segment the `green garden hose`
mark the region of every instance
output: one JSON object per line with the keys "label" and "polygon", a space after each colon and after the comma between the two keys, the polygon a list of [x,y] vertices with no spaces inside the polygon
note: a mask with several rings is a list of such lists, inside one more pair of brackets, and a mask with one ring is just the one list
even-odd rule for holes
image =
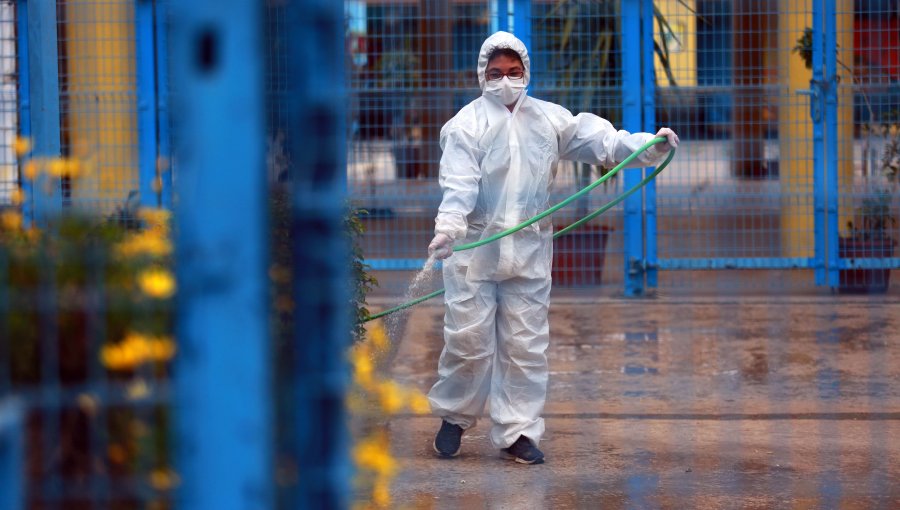
{"label": "green garden hose", "polygon": [[[470,243],[461,245],[453,248],[454,252],[472,249],[495,241],[518,231],[550,215],[587,194],[595,188],[612,177],[650,147],[657,143],[666,142],[666,137],[656,137],[646,143],[602,177],[555,205],[520,224],[486,238]],[[668,165],[674,156],[676,150],[672,149],[666,159],[639,183],[590,214],[553,234],[554,239],[571,231],[610,209],[647,184]],[[362,322],[367,322],[415,305],[444,293],[446,289],[441,289],[368,317]]]}

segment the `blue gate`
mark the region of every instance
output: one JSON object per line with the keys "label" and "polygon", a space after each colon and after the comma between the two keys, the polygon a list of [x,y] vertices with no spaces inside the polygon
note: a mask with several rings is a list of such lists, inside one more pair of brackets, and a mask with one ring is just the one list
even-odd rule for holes
{"label": "blue gate", "polygon": [[[684,141],[674,162],[656,181],[593,223],[604,239],[600,255],[558,259],[556,277],[559,286],[587,286],[603,292],[636,296],[659,291],[690,292],[741,290],[807,292],[821,286],[844,290],[877,289],[899,265],[890,240],[899,237],[895,220],[897,176],[879,162],[888,156],[898,121],[891,116],[900,104],[896,66],[897,42],[886,35],[897,25],[890,3],[819,0],[805,3],[704,0],[632,0],[548,3],[511,0],[490,2],[396,4],[346,1],[349,24],[352,113],[348,174],[351,192],[368,225],[366,252],[374,269],[383,271],[383,287],[393,292],[405,287],[403,271],[421,268],[440,196],[436,178],[437,130],[457,109],[478,95],[473,66],[481,40],[494,30],[508,29],[525,39],[532,56],[533,78],[529,94],[561,103],[574,112],[591,111],[630,131],[654,131],[661,126],[672,126]],[[554,220],[561,225],[601,205],[641,179],[646,170],[632,169],[571,211],[561,211]],[[563,163],[557,176],[555,195],[559,200],[599,176],[596,170]]]}

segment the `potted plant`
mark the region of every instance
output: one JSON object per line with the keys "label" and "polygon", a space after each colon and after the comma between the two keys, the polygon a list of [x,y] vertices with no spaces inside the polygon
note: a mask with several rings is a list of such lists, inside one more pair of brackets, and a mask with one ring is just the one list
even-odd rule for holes
{"label": "potted plant", "polygon": [[[587,2],[576,0],[562,0],[534,6],[533,14],[536,21],[536,30],[544,34],[535,48],[534,55],[551,55],[546,64],[549,72],[541,76],[541,83],[532,85],[549,98],[577,112],[583,111],[600,113],[614,124],[621,124],[621,84],[622,52],[619,39],[616,35],[620,16],[619,3],[611,1]],[[554,242],[552,272],[553,283],[557,286],[595,286],[601,284],[606,242],[614,228],[598,223],[590,222],[558,238]],[[677,85],[669,60],[671,40],[681,44],[661,10],[653,9],[653,15],[662,35],[654,42],[654,50],[670,85]],[[580,190],[611,170],[584,163],[571,163],[575,191]],[[574,216],[555,217],[557,232],[571,224],[565,220],[578,220],[591,212],[590,199],[584,196],[576,203]],[[615,186],[617,175],[605,182],[604,187]],[[581,47],[590,51],[572,51]]]}
{"label": "potted plant", "polygon": [[[897,225],[897,219],[891,214],[892,198],[896,193],[900,163],[900,128],[896,111],[886,113],[873,107],[873,102],[865,91],[863,80],[858,75],[858,66],[851,67],[837,58],[837,63],[860,89],[867,120],[861,127],[863,137],[861,169],[867,184],[871,178],[887,181],[887,187],[879,186],[871,196],[864,199],[861,206],[855,211],[855,219],[847,222],[849,236],[839,237],[839,257],[844,259],[892,258],[897,241],[890,236],[890,229]],[[839,270],[839,293],[882,293],[887,291],[889,285],[890,269],[874,268],[854,268]],[[793,50],[800,55],[808,69],[812,69],[813,31],[807,26]],[[877,137],[882,137],[884,141],[879,168],[881,176],[873,175]]]}
{"label": "potted plant", "polygon": [[[612,227],[594,222],[590,222],[555,239],[553,251],[552,277],[554,285],[571,287],[600,285],[602,281],[602,272],[605,261],[605,247]],[[594,179],[605,176],[610,169],[595,166],[584,163],[573,163],[576,191],[590,185]],[[585,217],[592,211],[589,206],[588,197],[577,200],[575,207],[576,211],[575,220]],[[602,185],[604,190],[619,176],[614,175]],[[566,228],[571,224],[566,222],[555,226],[556,232]]]}
{"label": "potted plant", "polygon": [[[881,159],[881,172],[891,187],[879,189],[874,196],[866,198],[856,212],[856,222],[848,221],[849,236],[839,238],[839,257],[846,259],[871,258],[892,258],[897,241],[891,236],[891,229],[897,225],[897,220],[892,214],[891,209],[893,192],[896,188],[900,166],[900,134],[895,126],[886,126],[883,132],[892,135],[885,144]],[[885,293],[889,287],[890,269],[884,268],[855,268],[839,270],[839,291],[843,293]]]}
{"label": "potted plant", "polygon": [[[605,261],[605,248],[609,234],[612,228],[605,225],[587,225],[577,230],[561,236],[555,240],[553,250],[552,278],[555,286],[595,286],[602,284],[602,272]],[[567,225],[561,225],[556,227],[557,232]]]}

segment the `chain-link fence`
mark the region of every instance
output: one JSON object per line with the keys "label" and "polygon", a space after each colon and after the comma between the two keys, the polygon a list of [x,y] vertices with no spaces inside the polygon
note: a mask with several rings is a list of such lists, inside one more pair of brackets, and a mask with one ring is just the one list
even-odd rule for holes
{"label": "chain-link fence", "polygon": [[[863,185],[879,148],[891,137],[860,129],[872,114],[885,115],[898,104],[889,68],[897,50],[889,28],[896,17],[892,4],[862,4],[829,13],[840,21],[838,56],[825,74],[841,86],[840,108],[816,118],[810,104],[825,98],[806,94],[812,77],[812,39],[802,53],[796,49],[813,33],[813,3],[678,1],[655,2],[653,13],[623,10],[621,2],[517,2],[518,23],[526,25],[534,72],[529,94],[563,104],[573,112],[595,112],[627,130],[654,132],[660,126],[672,126],[686,141],[673,165],[651,184],[633,207],[627,202],[596,219],[593,228],[557,242],[556,274],[558,287],[589,286],[607,294],[629,293],[638,280],[640,292],[720,291],[737,290],[812,292],[825,281],[813,268],[838,269],[843,258],[862,258],[864,252],[829,251],[828,246],[846,245],[850,217],[877,206],[877,197],[842,200],[838,210],[824,203]],[[352,105],[348,175],[353,198],[367,213],[367,255],[393,293],[403,289],[391,270],[420,269],[440,195],[435,176],[438,160],[437,131],[461,106],[479,95],[474,70],[479,44],[487,34],[513,21],[493,3],[453,2],[439,8],[428,3],[347,2]],[[563,161],[556,176],[555,195],[560,200],[600,176],[598,169]],[[562,226],[623,192],[624,177],[554,217]],[[857,178],[851,178],[850,152],[868,151],[867,162],[855,157]],[[897,224],[882,212],[886,232],[896,237]],[[884,268],[897,266],[888,253],[888,260],[871,263]],[[890,132],[889,122],[879,120],[880,132]],[[585,247],[570,255],[567,243]],[[821,129],[821,145],[815,145],[814,130]],[[829,129],[830,123],[849,126],[843,131]],[[840,145],[844,157],[826,152]],[[872,79],[880,80],[876,88],[861,85]],[[885,55],[882,60],[865,59],[872,54]]]}
{"label": "chain-link fence", "polygon": [[[614,507],[727,506],[729,490],[749,502],[761,487],[777,496],[760,499],[766,507],[799,493],[798,506],[839,506],[843,500],[889,509],[897,499],[891,433],[896,427],[896,327],[890,295],[829,302],[828,290],[897,294],[888,277],[897,269],[900,78],[900,7],[895,0],[737,0],[481,1],[269,0],[259,5],[141,0],[0,1],[0,416],[0,485],[0,509],[24,501],[25,508],[122,508],[223,507],[246,501],[262,506],[347,505],[354,496],[376,506],[399,501],[423,507],[505,504],[590,507],[606,489],[621,495]],[[399,301],[423,264],[441,197],[438,182],[441,126],[480,93],[474,66],[483,40],[497,30],[509,30],[528,44],[533,69],[528,95],[561,104],[573,113],[592,112],[633,133],[671,126],[682,138],[675,161],[651,185],[554,245],[553,280],[560,306],[552,311],[549,459],[565,459],[551,475],[511,473],[468,453],[461,460],[473,477],[431,461],[433,425],[421,393],[433,382],[442,342],[442,309],[438,301],[363,327],[345,316],[354,289],[347,289],[347,230],[363,229],[351,276],[368,286],[365,262],[381,283],[373,308]],[[552,218],[559,228],[595,210],[638,182],[648,169],[629,169]],[[609,170],[563,160],[556,171],[551,197],[562,200]],[[353,459],[364,482],[353,488],[347,428],[354,434]],[[484,436],[471,431],[466,452],[488,453]],[[347,374],[348,330],[357,335]],[[532,500],[508,487],[526,487],[540,493]],[[660,301],[618,301],[623,296],[656,296]],[[727,447],[739,453],[732,457],[708,454]],[[610,480],[593,476],[611,465]]]}

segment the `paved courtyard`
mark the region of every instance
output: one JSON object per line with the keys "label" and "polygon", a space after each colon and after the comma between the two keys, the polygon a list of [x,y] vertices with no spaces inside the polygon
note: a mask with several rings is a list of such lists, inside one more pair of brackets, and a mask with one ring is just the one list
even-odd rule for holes
{"label": "paved courtyard", "polygon": [[[392,488],[396,506],[410,508],[564,509],[569,508],[900,508],[900,328],[900,298],[894,295],[874,297],[817,296],[797,297],[673,297],[642,300],[560,295],[551,305],[550,388],[545,412],[547,431],[541,446],[548,461],[540,466],[523,466],[501,459],[488,442],[489,418],[464,435],[461,456],[451,460],[437,459],[430,445],[439,422],[435,417],[396,416],[389,422],[394,452],[404,469]],[[442,345],[443,306],[435,301],[411,309],[397,327],[391,371],[395,379],[426,391],[436,378],[436,364]]]}

